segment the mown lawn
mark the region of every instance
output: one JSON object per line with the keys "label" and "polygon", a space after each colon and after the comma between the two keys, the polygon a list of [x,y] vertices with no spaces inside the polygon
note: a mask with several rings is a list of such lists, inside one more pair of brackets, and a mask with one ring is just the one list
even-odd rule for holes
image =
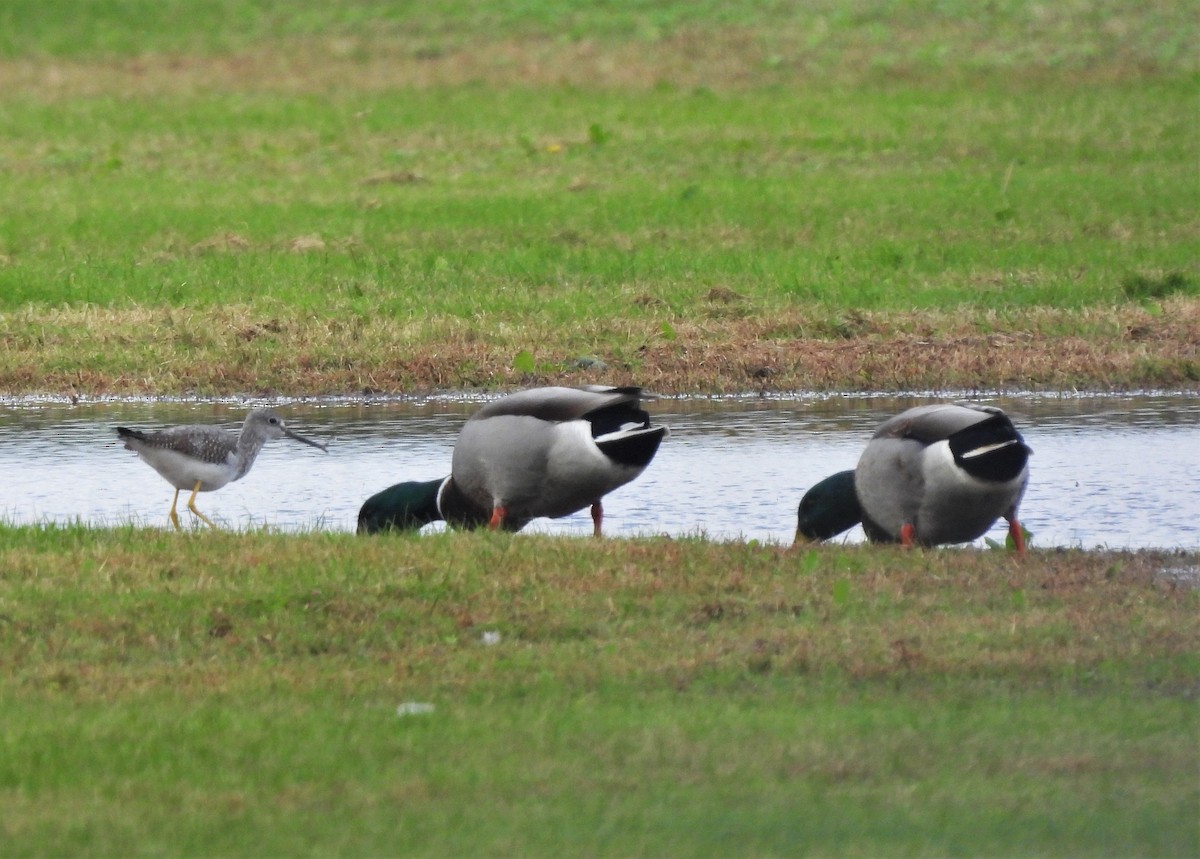
{"label": "mown lawn", "polygon": [[[967,4],[636,4],[568,9],[527,3],[429,10],[370,3],[145,4],[135,40],[122,7],[89,6],[93,20],[68,5],[10,3],[8,42],[0,42],[0,104],[7,130],[0,144],[0,390],[239,393],[251,385],[288,394],[518,384],[568,372],[580,356],[600,357],[625,377],[651,377],[674,361],[681,367],[659,385],[676,391],[751,388],[764,360],[773,387],[1053,386],[1194,385],[1200,234],[1196,213],[1196,24],[1183,3],[1109,4],[1061,10],[1020,2],[982,12]],[[993,363],[944,378],[884,378],[857,353],[828,381],[803,350],[899,338],[923,323],[936,343],[967,333],[975,355],[998,333],[1028,352],[1014,369]],[[1063,335],[1107,348],[1057,375],[1054,362],[1031,365]],[[959,364],[949,352],[906,363]],[[686,348],[711,382],[689,376]],[[782,357],[759,356],[764,341],[779,346]]]}
{"label": "mown lawn", "polygon": [[[1200,376],[1200,227],[1196,213],[1197,19],[1189,3],[812,2],[438,3],[193,0],[89,4],[11,0],[0,16],[0,394],[328,394],[565,382],[643,382],[664,391],[1194,387]],[[1200,852],[1196,553],[913,552],[867,547],[796,550],[695,540],[580,540],[465,533],[411,538],[0,526],[0,853],[7,855],[913,855],[1193,856]]]}
{"label": "mown lawn", "polygon": [[0,699],[6,715],[0,742],[0,803],[7,854],[404,855],[1193,855],[1196,849],[1198,648],[1196,554],[1035,552],[1023,562],[1003,551],[905,551],[871,547],[799,550],[697,540],[603,540],[476,534],[359,538],[349,535],[183,534],[140,529],[8,528],[0,529]]}

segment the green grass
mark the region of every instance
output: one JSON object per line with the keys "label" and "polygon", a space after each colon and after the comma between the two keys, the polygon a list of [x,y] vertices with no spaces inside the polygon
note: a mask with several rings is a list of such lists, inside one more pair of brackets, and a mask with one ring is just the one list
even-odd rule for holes
{"label": "green grass", "polygon": [[[979,88],[931,97],[923,91],[811,93],[778,90],[732,95],[675,91],[578,93],[487,89],[358,95],[329,103],[306,97],[249,95],[13,106],[3,157],[9,168],[0,232],[6,261],[0,280],[6,306],[62,303],[208,305],[276,299],[309,311],[545,318],[551,325],[630,314],[629,292],[646,293],[686,318],[698,297],[717,285],[736,290],[761,312],[797,303],[885,310],[954,305],[1075,307],[1124,300],[1123,281],[1140,273],[1177,272],[1185,294],[1197,294],[1194,141],[1185,112],[1165,115],[1168,104],[1185,102],[1191,81],[1107,88],[1100,94],[1073,88],[1011,93]],[[321,237],[315,248],[294,244],[309,235]],[[603,129],[604,143],[591,142],[591,127]]]}
{"label": "green grass", "polygon": [[[50,4],[14,1],[0,12],[0,333],[0,389],[23,390],[36,378],[127,388],[189,358],[186,339],[165,359],[134,359],[163,340],[147,330],[134,343],[78,358],[45,353],[37,340],[65,309],[102,308],[118,340],[149,311],[179,308],[216,332],[223,307],[264,323],[385,321],[405,330],[400,347],[427,356],[466,323],[493,365],[535,345],[557,365],[591,353],[622,364],[665,324],[719,338],[724,318],[762,322],[748,337],[769,338],[772,319],[815,319],[818,327],[846,312],[1022,312],[1014,327],[1029,327],[1043,308],[1079,314],[1064,333],[1087,338],[1089,309],[1149,306],[1200,296],[1200,225],[1196,213],[1197,24],[1186,3],[993,4],[986,10],[958,2],[770,4],[750,3],[470,4],[212,2]],[[1194,362],[1166,353],[1147,357],[1166,369],[1124,383],[1153,385],[1191,376]],[[425,386],[500,383],[495,372],[443,367]],[[393,370],[379,358],[358,363],[371,378],[387,379]],[[215,376],[197,382],[200,390],[230,390]],[[1075,375],[1063,384],[1104,384]],[[715,348],[744,353],[744,341]]]}
{"label": "green grass", "polygon": [[[0,10],[0,390],[289,393],[491,384],[523,349],[535,366],[592,353],[648,379],[674,361],[674,389],[705,390],[724,366],[731,386],[762,366],[790,385],[811,384],[813,367],[784,350],[826,339],[868,352],[867,369],[828,376],[875,389],[892,377],[869,357],[904,339],[910,364],[935,364],[920,344],[949,338],[954,362],[985,351],[984,377],[949,375],[960,386],[1031,383],[991,342],[1051,344],[1112,342],[1153,370],[1128,382],[1193,380],[1200,227],[1196,213],[1197,22],[1190,3],[749,2],[469,3],[11,0]],[[417,540],[0,527],[0,852],[9,855],[1114,855],[1196,855],[1197,592],[1161,580],[1162,567],[1197,567],[1196,556],[1035,554],[1023,565],[1000,553],[833,549],[802,553],[698,541],[593,541],[460,535]],[[1124,372],[1116,361],[1067,375],[1066,385]],[[399,717],[398,705],[432,702],[433,714]]]}
{"label": "green grass", "polygon": [[[1197,591],[1170,586],[1160,570],[1197,565],[1196,556],[1034,554],[1024,564],[995,551],[906,552],[866,548],[798,552],[700,541],[601,541],[478,534],[364,540],[349,535],[173,534],[146,529],[0,528],[0,706],[0,823],[8,855],[118,854],[233,855],[915,855],[1192,855],[1196,847]],[[411,700],[435,705],[430,714],[399,716],[396,707]],[[484,631],[500,633],[498,645],[482,644]]]}
{"label": "green grass", "polygon": [[[1123,279],[1177,274],[1185,295],[1200,289],[1195,201],[1195,58],[1144,42],[1176,24],[1172,43],[1194,38],[1197,29],[1176,3],[1053,12],[1022,2],[993,7],[990,18],[954,4],[784,6],[655,3],[571,8],[533,3],[500,4],[488,12],[370,4],[212,3],[89,4],[91,16],[76,16],[75,5],[8,4],[9,56],[51,66],[51,55],[81,66],[85,78],[56,87],[36,76],[6,93],[0,200],[0,307],[73,303],[208,306],[273,298],[312,312],[536,318],[564,327],[580,316],[640,315],[629,295],[645,295],[687,318],[699,295],[716,286],[735,289],[761,314],[794,304],[889,310],[953,305],[1074,307],[1124,300]],[[468,72],[420,85],[403,52],[433,33],[476,46],[516,38],[531,51],[550,38],[545,68],[491,82]],[[644,78],[555,83],[570,57],[572,27],[590,33],[601,58],[647,41]],[[808,39],[794,49],[806,58],[818,31],[843,59],[866,43],[874,52],[845,74],[761,57],[769,40]],[[733,19],[747,43],[729,64],[698,75],[683,65],[692,46],[670,42],[683,31],[727,40]],[[1061,44],[1062,30],[1076,27],[1075,46],[1112,39],[1107,53],[1071,59],[1024,55],[1030,41]],[[358,39],[349,61],[326,46],[290,57],[291,39]],[[997,57],[978,67],[956,52],[988,34]],[[251,51],[259,64],[231,73],[220,65],[227,51]],[[148,57],[147,80],[120,64],[127,55]],[[136,47],[119,39],[132,15],[139,19]],[[154,58],[174,51],[196,54],[181,67]],[[296,252],[295,240],[313,236],[323,243]]]}
{"label": "green grass", "polygon": [[357,0],[323,3],[312,0],[89,0],[84,10],[69,0],[9,0],[0,13],[0,56],[21,57],[32,54],[62,58],[171,53],[219,54],[252,50],[264,42],[312,39],[356,40],[360,53],[379,41],[404,45],[430,59],[459,45],[495,39],[548,39],[558,41],[631,42],[647,48],[692,31],[744,30],[772,51],[764,59],[767,69],[812,68],[826,74],[858,62],[880,71],[912,66],[931,69],[1033,67],[1076,69],[1118,62],[1167,67],[1195,62],[1196,22],[1187,5],[1168,0],[1139,3],[1117,0],[1049,6],[1017,0],[994,3],[984,8],[963,0],[849,0],[816,0],[802,4],[740,0],[681,3],[676,0],[636,0],[604,3],[501,0],[484,5],[468,2],[421,3]]}

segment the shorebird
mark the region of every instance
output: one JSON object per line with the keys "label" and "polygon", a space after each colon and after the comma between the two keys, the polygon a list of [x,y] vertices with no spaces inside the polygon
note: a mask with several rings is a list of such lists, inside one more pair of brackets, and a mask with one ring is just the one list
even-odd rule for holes
{"label": "shorebird", "polygon": [[967,542],[982,536],[1000,516],[1006,518],[1015,549],[1024,554],[1024,535],[1016,512],[1030,478],[1027,461],[1031,451],[1006,414],[996,407],[944,404],[912,408],[884,422],[873,435],[854,470],[840,472],[822,480],[806,492],[798,508],[797,540],[826,540],[861,522],[869,541],[932,545]]}
{"label": "shorebird", "polygon": [[302,436],[286,428],[282,419],[275,411],[263,407],[250,410],[238,435],[213,425],[181,425],[150,432],[122,427],[115,429],[126,449],[134,451],[176,489],[169,515],[176,530],[182,529],[176,509],[180,490],[192,492],[186,506],[194,515],[214,529],[216,525],[195,507],[198,492],[216,490],[243,477],[248,473],[264,444],[269,440],[287,437],[327,452],[327,446]]}
{"label": "shorebird", "polygon": [[648,413],[641,409],[639,388],[590,386],[585,388],[547,387],[522,391],[486,404],[466,422],[455,445],[449,478],[397,484],[369,498],[359,512],[358,531],[368,533],[388,529],[414,529],[440,519],[459,527],[480,527],[518,531],[535,517],[562,517],[590,506],[594,534],[600,537],[603,512],[601,497],[638,477],[652,460],[669,429],[651,425]]}

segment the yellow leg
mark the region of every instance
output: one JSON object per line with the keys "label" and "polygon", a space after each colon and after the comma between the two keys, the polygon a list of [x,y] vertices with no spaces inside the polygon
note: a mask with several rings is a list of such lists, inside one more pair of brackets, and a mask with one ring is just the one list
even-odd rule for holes
{"label": "yellow leg", "polygon": [[196,508],[194,503],[201,486],[201,481],[197,480],[187,505],[188,509],[195,515],[209,525],[210,528],[216,529],[216,525]]}
{"label": "yellow leg", "polygon": [[172,507],[169,512],[169,518],[177,531],[181,530],[181,528],[178,515],[176,511],[177,502],[180,490],[177,489],[173,499]]}

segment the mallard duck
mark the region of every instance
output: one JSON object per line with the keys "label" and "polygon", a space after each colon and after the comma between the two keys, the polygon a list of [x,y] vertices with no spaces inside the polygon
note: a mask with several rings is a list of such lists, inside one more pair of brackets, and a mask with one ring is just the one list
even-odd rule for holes
{"label": "mallard duck", "polygon": [[213,425],[182,425],[151,432],[121,427],[115,430],[127,449],[134,451],[176,489],[169,515],[176,530],[181,530],[176,508],[180,490],[191,490],[187,506],[192,513],[214,529],[216,525],[195,507],[198,492],[216,490],[243,477],[249,472],[264,444],[269,440],[287,437],[327,452],[327,446],[302,436],[286,428],[282,418],[273,409],[257,408],[249,412],[238,436]]}
{"label": "mallard duck", "polygon": [[[359,511],[357,522],[358,533],[374,533],[387,530],[416,530],[432,522],[445,521],[455,527],[470,529],[489,524],[491,517],[491,508],[475,505],[459,491],[456,483],[449,476],[427,481],[408,481],[395,484],[368,498]],[[504,530],[518,531],[528,522],[510,518],[503,523]]]}
{"label": "mallard duck", "polygon": [[562,518],[590,506],[596,536],[602,534],[602,496],[635,479],[651,462],[668,430],[665,426],[652,426],[647,412],[640,408],[640,388],[595,386],[586,388],[548,387],[521,391],[486,404],[466,422],[455,445],[450,476],[436,481],[399,483],[369,498],[359,512],[358,531],[371,532],[391,527],[412,529],[441,519],[460,527],[479,527],[517,531],[536,517]]}
{"label": "mallard duck", "polygon": [[854,470],[840,472],[814,485],[802,498],[798,512],[797,540],[825,540],[861,522],[869,540],[928,545],[968,542],[982,536],[1000,516],[1006,519],[1017,552],[1024,553],[1024,535],[1016,513],[1028,481],[1028,458],[1031,451],[1006,414],[997,407],[946,404],[914,407],[884,422],[873,435]]}

